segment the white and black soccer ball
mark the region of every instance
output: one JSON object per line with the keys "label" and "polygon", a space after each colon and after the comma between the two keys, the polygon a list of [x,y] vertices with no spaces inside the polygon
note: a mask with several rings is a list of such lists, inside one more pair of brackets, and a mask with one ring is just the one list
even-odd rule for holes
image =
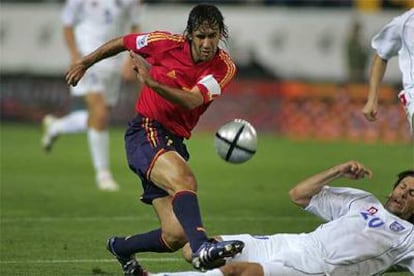
{"label": "white and black soccer ball", "polygon": [[215,147],[216,151],[221,158],[226,161],[232,163],[241,163],[245,162],[253,157],[256,152],[257,144],[257,134],[255,129],[248,121],[241,119],[236,119],[225,124],[218,129],[215,135]]}

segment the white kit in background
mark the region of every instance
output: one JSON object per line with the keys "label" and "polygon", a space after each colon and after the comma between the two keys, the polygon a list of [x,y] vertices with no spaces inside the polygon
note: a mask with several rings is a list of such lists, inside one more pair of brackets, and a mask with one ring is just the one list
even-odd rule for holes
{"label": "white kit in background", "polygon": [[[126,56],[118,55],[100,62],[90,68],[76,86],[70,88],[73,104],[82,99],[82,108],[78,110],[74,109],[64,117],[57,118],[52,115],[45,116],[43,120],[44,132],[41,143],[44,149],[50,151],[57,137],[64,134],[83,132],[87,131],[88,141],[93,164],[96,174],[96,180],[98,187],[102,190],[114,191],[119,189],[118,184],[113,179],[109,164],[109,133],[107,128],[100,129],[88,124],[89,112],[85,109],[83,96],[89,95],[89,93],[102,93],[106,109],[114,106],[117,102],[120,91],[122,66]],[[143,16],[143,7],[138,0],[67,0],[62,10],[61,19],[64,28],[70,28],[73,32],[77,52],[82,56],[87,55],[103,44],[114,38],[122,36],[130,32],[132,27],[139,27]],[[69,47],[71,51],[71,61],[74,62],[73,48]],[[89,108],[96,108],[96,104],[88,103]]]}
{"label": "white kit in background", "polygon": [[399,67],[402,73],[403,91],[400,92],[398,96],[404,107],[410,124],[411,133],[414,133],[413,121],[414,111],[414,7],[403,14],[395,18],[389,23],[378,33],[373,38],[371,44],[376,51],[378,56],[385,60],[389,60],[393,57],[398,55],[399,60],[398,61]]}

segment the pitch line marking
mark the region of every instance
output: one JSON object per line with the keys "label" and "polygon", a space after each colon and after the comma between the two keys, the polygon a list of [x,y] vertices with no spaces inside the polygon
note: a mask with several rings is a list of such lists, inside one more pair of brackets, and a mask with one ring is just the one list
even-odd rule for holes
{"label": "pitch line marking", "polygon": [[[61,260],[16,260],[4,261],[0,261],[0,264],[51,264],[72,263],[109,263],[116,262],[116,260],[114,259],[69,259],[63,260],[65,259]],[[184,259],[180,258],[141,258],[138,260],[145,262],[176,262],[181,261]]]}

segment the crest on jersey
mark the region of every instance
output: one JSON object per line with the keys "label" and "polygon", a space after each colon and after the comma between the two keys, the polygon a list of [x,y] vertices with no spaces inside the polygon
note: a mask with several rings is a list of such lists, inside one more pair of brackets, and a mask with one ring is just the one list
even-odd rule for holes
{"label": "crest on jersey", "polygon": [[140,35],[136,37],[136,48],[139,49],[140,49],[148,45],[148,37],[149,35],[147,34],[145,35]]}
{"label": "crest on jersey", "polygon": [[403,225],[396,221],[395,221],[391,223],[389,227],[391,231],[392,230],[394,232],[399,232],[405,229],[405,227]]}

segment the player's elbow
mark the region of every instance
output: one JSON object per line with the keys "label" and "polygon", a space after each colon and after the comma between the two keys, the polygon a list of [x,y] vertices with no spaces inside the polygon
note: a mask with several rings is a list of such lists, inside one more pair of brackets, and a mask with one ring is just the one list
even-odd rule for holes
{"label": "player's elbow", "polygon": [[200,106],[204,103],[204,99],[203,96],[197,87],[190,91],[186,91],[186,93],[182,94],[185,96],[181,98],[179,100],[181,106],[189,110],[195,109],[196,108]]}
{"label": "player's elbow", "polygon": [[199,106],[199,104],[191,102],[184,102],[180,104],[182,105],[181,106],[186,109],[189,110],[191,110]]}
{"label": "player's elbow", "polygon": [[188,100],[182,101],[181,104],[182,107],[188,110],[191,110],[196,108],[202,105],[203,103],[203,98],[195,97]]}
{"label": "player's elbow", "polygon": [[293,187],[289,192],[289,196],[292,202],[304,208],[308,205],[310,201],[309,197],[303,195],[297,187]]}

